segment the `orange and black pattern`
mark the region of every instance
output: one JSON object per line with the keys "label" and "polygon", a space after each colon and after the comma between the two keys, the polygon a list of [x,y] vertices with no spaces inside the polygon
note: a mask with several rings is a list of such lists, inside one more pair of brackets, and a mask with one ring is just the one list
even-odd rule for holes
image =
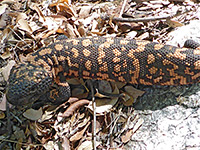
{"label": "orange and black pattern", "polygon": [[[8,100],[15,101],[11,93],[15,93],[15,96],[18,95],[18,99],[26,94],[30,95],[32,91],[31,99],[35,97],[42,91],[49,92],[51,93],[46,95],[52,98],[56,95],[59,98],[59,93],[63,92],[64,87],[69,87],[65,79],[76,77],[86,79],[92,79],[124,82],[133,84],[154,85],[182,85],[200,82],[200,52],[199,48],[194,49],[182,48],[178,48],[173,46],[165,45],[147,41],[130,40],[122,38],[112,38],[95,37],[91,38],[87,38],[67,39],[59,40],[52,44],[37,51],[29,56],[26,64],[20,64],[14,67],[11,72],[7,94]],[[56,89],[51,88],[52,84],[56,84],[58,86],[63,88],[58,88],[57,93],[52,91]],[[32,88],[34,84],[37,88]],[[32,92],[36,89],[36,93]]]}

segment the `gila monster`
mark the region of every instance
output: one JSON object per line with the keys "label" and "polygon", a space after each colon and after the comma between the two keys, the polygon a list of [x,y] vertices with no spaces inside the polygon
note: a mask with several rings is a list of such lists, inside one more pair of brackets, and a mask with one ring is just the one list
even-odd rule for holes
{"label": "gila monster", "polygon": [[24,63],[20,63],[14,66],[11,71],[8,82],[9,82],[6,95],[9,102],[15,105],[22,105],[32,103],[41,98],[47,99],[54,102],[62,102],[67,100],[70,96],[70,88],[66,80],[69,78],[77,78],[103,80],[112,81],[116,81],[134,84],[153,85],[182,85],[200,82],[200,52],[198,45],[193,45],[193,47],[197,49],[187,48],[180,48],[168,45],[164,45],[148,41],[132,40],[121,38],[92,37],[92,38],[61,39],[50,45],[42,48],[26,57],[27,61]]}

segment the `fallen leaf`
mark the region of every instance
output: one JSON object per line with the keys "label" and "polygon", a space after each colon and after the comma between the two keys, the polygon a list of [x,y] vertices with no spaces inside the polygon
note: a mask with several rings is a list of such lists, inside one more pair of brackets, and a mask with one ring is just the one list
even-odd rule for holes
{"label": "fallen leaf", "polygon": [[[84,118],[82,122],[78,124],[78,128],[82,128],[83,127],[90,121],[90,117],[86,117],[88,118]],[[80,118],[79,117],[79,119],[80,119]]]}
{"label": "fallen leaf", "polygon": [[85,90],[83,88],[77,87],[79,88],[73,88],[71,92],[71,95],[75,97],[79,97],[77,96],[81,95],[85,94]]}
{"label": "fallen leaf", "polygon": [[10,75],[10,71],[12,68],[16,63],[14,60],[11,60],[11,62],[10,60],[6,66],[2,68],[2,74],[5,80],[8,81],[9,75]]}
{"label": "fallen leaf", "polygon": [[145,92],[146,91],[142,91],[137,89],[132,86],[128,86],[130,85],[124,87],[125,93],[123,94],[128,94],[124,97],[126,98],[122,100],[124,100],[123,103],[125,106],[130,106],[135,102],[138,97],[143,95]]}
{"label": "fallen leaf", "polygon": [[64,136],[63,137],[62,146],[62,150],[70,150],[71,148],[69,141],[69,139]]}
{"label": "fallen leaf", "polygon": [[[111,108],[117,103],[118,99],[118,97],[113,97],[110,99],[106,98],[102,99],[97,99],[95,100],[96,104],[96,111],[97,115],[104,115],[104,113],[110,112]],[[112,94],[119,94],[119,91],[116,85],[115,84],[115,88]],[[89,109],[90,110],[93,112],[92,102],[89,102],[91,103],[87,106]]]}
{"label": "fallen leaf", "polygon": [[59,150],[59,148],[58,144],[54,141],[49,141],[43,145],[45,149],[50,150]]}
{"label": "fallen leaf", "polygon": [[47,109],[38,121],[41,122],[48,120],[52,118],[54,114],[54,111],[47,111]]}
{"label": "fallen leaf", "polygon": [[36,11],[39,16],[39,18],[38,18],[40,22],[44,23],[46,20],[41,10],[39,9],[38,4],[34,3],[31,3],[31,5],[29,7],[32,9]]}
{"label": "fallen leaf", "polygon": [[103,80],[99,80],[98,82],[99,86],[98,89],[103,92],[110,93],[112,93],[112,89],[111,84],[107,81]]}
{"label": "fallen leaf", "polygon": [[166,19],[166,21],[169,26],[174,28],[183,26],[183,24],[177,21],[169,19]]}
{"label": "fallen leaf", "polygon": [[79,79],[73,78],[72,79],[68,79],[67,82],[68,83],[74,85],[80,85],[82,83]]}
{"label": "fallen leaf", "polygon": [[[83,144],[82,142],[80,146],[78,146],[77,150],[92,150],[93,148],[93,146],[92,141],[89,141],[87,140],[83,142]],[[96,142],[97,145],[95,146],[97,146],[101,143],[97,142]]]}
{"label": "fallen leaf", "polygon": [[16,13],[12,14],[12,16],[16,16],[16,23],[18,23],[18,21],[22,19],[23,20],[25,20],[29,17],[24,13]]}
{"label": "fallen leaf", "polygon": [[126,143],[130,140],[133,133],[133,131],[132,130],[128,130],[125,134],[121,136],[121,139],[123,143]]}
{"label": "fallen leaf", "polygon": [[119,23],[119,28],[121,31],[122,32],[127,32],[131,30],[131,24],[129,23]]}
{"label": "fallen leaf", "polygon": [[87,6],[82,6],[79,13],[79,18],[84,18],[88,17],[93,6],[94,5],[91,5]]}
{"label": "fallen leaf", "polygon": [[71,97],[68,99],[68,103],[71,104],[75,103],[75,102],[79,101],[79,99],[75,97]]}
{"label": "fallen leaf", "polygon": [[20,19],[18,22],[19,27],[18,25],[19,29],[20,29],[25,31],[31,34],[32,32],[32,30],[27,21],[23,19]]}
{"label": "fallen leaf", "polygon": [[72,4],[71,6],[71,1],[62,0],[58,0],[58,1],[49,5],[50,8],[55,7],[58,14],[60,14],[64,16],[70,17],[74,16],[72,17],[77,17],[77,15],[73,9]]}
{"label": "fallen leaf", "polygon": [[0,7],[0,15],[1,15],[7,10],[5,9],[9,6],[6,4],[2,4]]}
{"label": "fallen leaf", "polygon": [[16,145],[16,149],[20,150],[21,148],[22,150],[22,146],[23,138],[19,138]]}
{"label": "fallen leaf", "polygon": [[0,119],[4,119],[5,117],[5,113],[2,111],[0,111]]}
{"label": "fallen leaf", "polygon": [[[6,111],[6,100],[7,102],[6,98],[6,94],[3,94],[3,97],[0,103],[0,110],[2,111]],[[0,95],[1,95],[1,94],[0,93]]]}
{"label": "fallen leaf", "polygon": [[33,108],[26,110],[23,114],[24,117],[26,118],[34,121],[40,119],[42,116],[42,112],[43,114],[42,109],[41,107],[39,110],[31,109]]}
{"label": "fallen leaf", "polygon": [[90,124],[90,122],[87,122],[87,124],[82,130],[75,133],[70,139],[71,142],[73,142],[77,141],[82,138],[86,130]]}
{"label": "fallen leaf", "polygon": [[65,112],[64,112],[62,116],[64,117],[68,117],[72,115],[73,115],[74,112],[79,108],[85,106],[83,105],[88,105],[90,101],[85,99],[81,99],[83,100],[80,100],[76,102],[69,106]]}
{"label": "fallen leaf", "polygon": [[126,85],[126,83],[118,82],[111,82],[112,88],[113,90],[115,87],[116,85],[118,89],[120,89]]}

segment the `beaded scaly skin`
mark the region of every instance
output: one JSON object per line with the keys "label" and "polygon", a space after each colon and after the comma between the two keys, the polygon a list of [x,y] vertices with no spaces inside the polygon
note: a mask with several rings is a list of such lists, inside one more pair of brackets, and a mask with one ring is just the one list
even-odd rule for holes
{"label": "beaded scaly skin", "polygon": [[7,98],[9,102],[15,105],[23,105],[34,102],[39,99],[45,99],[45,101],[50,101],[54,103],[59,103],[67,100],[70,96],[70,88],[66,80],[70,78],[77,78],[103,80],[112,81],[116,81],[134,84],[153,85],[185,85],[200,82],[200,52],[198,46],[193,46],[197,49],[180,48],[168,45],[164,45],[153,42],[146,41],[132,40],[121,38],[114,38],[95,37],[91,38],[86,38],[66,39],[58,40],[47,47],[44,47],[33,53],[27,57],[27,62],[18,64],[11,70],[7,92]]}

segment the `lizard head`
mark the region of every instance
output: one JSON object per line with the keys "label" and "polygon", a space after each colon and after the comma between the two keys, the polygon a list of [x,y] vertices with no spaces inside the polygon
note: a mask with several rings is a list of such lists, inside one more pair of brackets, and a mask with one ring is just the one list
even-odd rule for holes
{"label": "lizard head", "polygon": [[31,64],[18,64],[11,69],[10,75],[8,80],[8,84],[6,94],[7,99],[11,104],[15,105],[20,106],[33,103],[34,102],[42,95],[44,95],[48,90],[49,92],[49,87],[50,87],[52,83],[52,79],[47,71],[42,68],[43,67],[33,65]]}

